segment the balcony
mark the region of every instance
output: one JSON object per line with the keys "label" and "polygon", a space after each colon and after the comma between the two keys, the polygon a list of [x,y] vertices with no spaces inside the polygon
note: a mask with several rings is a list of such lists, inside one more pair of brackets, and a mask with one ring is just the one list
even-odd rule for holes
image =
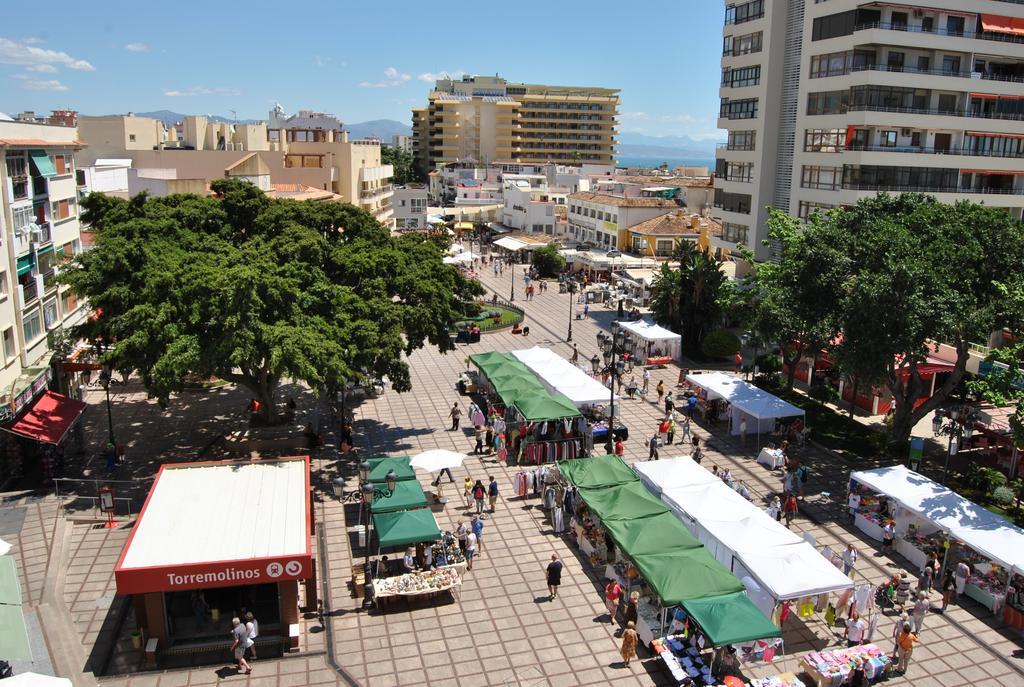
{"label": "balcony", "polygon": [[933,27],[929,30],[925,30],[922,26],[914,26],[903,23],[875,22],[869,22],[855,26],[854,31],[877,29],[897,31],[905,33],[924,33],[939,36],[972,39],[986,40],[998,42],[1024,43],[1024,36],[1009,34],[1003,34],[991,32],[978,32],[966,30],[960,31],[951,30],[940,27]]}
{"label": "balcony", "polygon": [[371,201],[377,199],[393,192],[393,187],[390,183],[376,188],[360,190],[360,199],[364,201]]}
{"label": "balcony", "polygon": [[[862,104],[850,104],[844,110],[850,112],[862,111],[896,113],[934,115],[1002,120],[1007,121],[1024,121],[1024,113],[1010,113],[967,111],[961,111],[953,109],[925,108],[890,106]],[[842,112],[837,112],[833,114],[842,114]]]}
{"label": "balcony", "polygon": [[28,234],[20,231],[13,232],[15,254],[19,257],[29,252],[31,248],[31,245]]}
{"label": "balcony", "polygon": [[967,187],[955,186],[926,186],[904,185],[842,183],[842,189],[847,190],[879,192],[910,192],[931,194],[938,193],[967,194],[1016,195],[1024,195],[1024,188],[985,187],[981,186]]}
{"label": "balcony", "polygon": [[1024,75],[1014,75],[992,74],[981,72],[959,71],[940,69],[920,69],[910,66],[898,66],[883,64],[872,64],[868,65],[856,66],[836,72],[812,74],[810,78],[822,78],[830,76],[838,76],[865,71],[874,71],[936,76],[977,79],[1003,82],[1024,83]]}
{"label": "balcony", "polygon": [[755,150],[755,143],[716,143],[716,149],[730,151],[744,151],[749,152]]}
{"label": "balcony", "polygon": [[19,283],[19,288],[21,295],[21,307],[23,308],[39,299],[39,281],[32,277],[26,284],[25,282]]}
{"label": "balcony", "polygon": [[[845,148],[841,147],[831,152],[844,152],[849,151],[895,153],[926,154],[1004,158],[1024,158],[1024,151],[981,151],[966,147],[938,147],[888,146],[848,144]],[[805,148],[805,152],[827,152],[810,150]]]}
{"label": "balcony", "polygon": [[57,272],[54,268],[42,273],[43,289],[46,294],[50,292],[58,287]]}

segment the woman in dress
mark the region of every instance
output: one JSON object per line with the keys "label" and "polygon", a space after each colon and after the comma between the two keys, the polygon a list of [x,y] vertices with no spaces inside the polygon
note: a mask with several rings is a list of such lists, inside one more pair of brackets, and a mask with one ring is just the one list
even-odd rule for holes
{"label": "woman in dress", "polygon": [[635,625],[638,619],[638,614],[639,592],[634,591],[629,594],[629,599],[624,612],[624,619],[626,623]]}
{"label": "woman in dress", "polygon": [[620,649],[620,653],[623,659],[624,666],[628,666],[631,660],[636,657],[636,650],[638,642],[638,636],[635,629],[635,622],[628,621],[622,635],[622,644]]}

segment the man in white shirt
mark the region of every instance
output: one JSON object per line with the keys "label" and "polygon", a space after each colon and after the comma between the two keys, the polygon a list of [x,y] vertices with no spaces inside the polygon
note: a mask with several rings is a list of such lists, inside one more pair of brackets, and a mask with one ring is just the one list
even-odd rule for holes
{"label": "man in white shirt", "polygon": [[643,374],[643,393],[647,394],[649,390],[649,385],[651,377],[650,370],[645,368]]}
{"label": "man in white shirt", "polygon": [[467,570],[472,570],[473,564],[473,560],[477,552],[477,536],[471,530],[466,533],[466,544],[465,555],[467,562]]}
{"label": "man in white shirt", "polygon": [[846,635],[848,643],[848,647],[859,646],[862,642],[866,628],[866,624],[861,620],[859,616],[855,615],[846,623]]}
{"label": "man in white shirt", "polygon": [[882,529],[883,540],[882,543],[882,553],[891,553],[895,536],[895,529],[891,520],[887,520]]}
{"label": "man in white shirt", "polygon": [[919,635],[923,627],[923,623],[925,616],[930,609],[930,603],[928,600],[926,592],[920,590],[918,597],[913,606],[911,615],[913,626],[913,632]]}
{"label": "man in white shirt", "polygon": [[849,544],[846,549],[842,554],[844,575],[850,575],[858,558],[858,553],[852,544]]}

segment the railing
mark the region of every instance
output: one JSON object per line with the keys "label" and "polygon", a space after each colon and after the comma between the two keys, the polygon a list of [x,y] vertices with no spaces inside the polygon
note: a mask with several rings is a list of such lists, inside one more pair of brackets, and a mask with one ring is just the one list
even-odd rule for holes
{"label": "railing", "polygon": [[723,143],[716,144],[716,149],[731,151],[753,151],[756,149],[754,143],[746,144]]}
{"label": "railing", "polygon": [[[37,223],[38,239],[37,243],[44,244],[52,242],[52,230],[49,222]],[[30,234],[30,239],[32,238]]]}
{"label": "railing", "polygon": [[38,176],[34,176],[32,179],[33,195],[36,196],[48,195],[48,183],[46,177]]}
{"label": "railing", "polygon": [[899,66],[883,64],[854,66],[847,70],[845,69],[839,74],[831,73],[811,75],[811,78],[820,78],[864,71],[879,71],[953,77],[960,78],[971,78],[985,80],[1020,83],[1024,83],[1024,76],[987,74],[983,72],[959,71],[940,69],[921,69],[910,66]]}
{"label": "railing", "polygon": [[750,208],[748,207],[745,208],[741,206],[727,206],[720,204],[714,204],[714,208],[729,212],[744,214],[750,214]]}
{"label": "railing", "polygon": [[31,248],[31,244],[28,235],[17,231],[14,234],[14,240],[15,252],[17,256],[21,256],[23,254],[28,252]]}
{"label": "railing", "polygon": [[1004,42],[1024,43],[1024,36],[983,32],[967,31],[953,31],[939,27],[934,27],[929,30],[921,26],[912,26],[900,23],[882,22],[869,22],[855,26],[854,31],[859,31],[879,28],[878,29],[898,31],[913,33],[923,33],[951,37],[956,37]]}
{"label": "railing", "polygon": [[49,271],[42,273],[44,288],[45,293],[50,291],[58,286],[57,273],[54,269],[49,270]]}
{"label": "railing", "polygon": [[36,279],[32,278],[28,283],[21,283],[23,298],[23,302],[27,304],[38,299],[39,295]]}
{"label": "railing", "polygon": [[369,199],[377,197],[393,191],[393,186],[389,184],[371,189],[365,189],[360,191],[360,198],[365,199]]}
{"label": "railing", "polygon": [[844,152],[848,151],[877,152],[912,153],[943,155],[1012,158],[1024,158],[1024,150],[1011,152],[1005,151],[980,151],[962,147],[950,147],[942,148],[928,147],[868,145],[848,144],[847,146],[828,151],[813,151],[805,148],[805,152]]}
{"label": "railing", "polygon": [[[962,112],[946,109],[885,106],[861,104],[850,104],[844,110],[848,112],[862,111],[935,115],[1017,121],[1024,121],[1024,113],[998,113]],[[841,114],[842,112],[831,112],[827,114]]]}
{"label": "railing", "polygon": [[757,118],[757,111],[756,109],[752,111],[744,111],[732,113],[730,112],[720,111],[719,118],[732,120],[749,119],[753,119]]}
{"label": "railing", "polygon": [[1024,189],[984,188],[938,187],[902,185],[892,185],[879,183],[873,184],[865,184],[843,183],[842,188],[848,190],[864,190],[882,192],[890,191],[897,192],[942,193],[1011,195],[1024,195]]}

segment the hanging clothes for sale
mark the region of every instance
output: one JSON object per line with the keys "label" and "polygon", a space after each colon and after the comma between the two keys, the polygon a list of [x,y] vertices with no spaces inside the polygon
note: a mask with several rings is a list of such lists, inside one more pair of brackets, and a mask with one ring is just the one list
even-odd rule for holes
{"label": "hanging clothes for sale", "polygon": [[863,615],[873,603],[872,586],[868,584],[863,584],[855,587],[852,597],[852,604],[851,611],[855,612],[859,615]]}
{"label": "hanging clothes for sale", "polygon": [[564,520],[563,509],[555,508],[552,512],[552,530],[558,535],[564,531]]}
{"label": "hanging clothes for sale", "polygon": [[553,486],[546,486],[544,489],[542,499],[542,508],[546,510],[554,509],[556,502],[556,488]]}

